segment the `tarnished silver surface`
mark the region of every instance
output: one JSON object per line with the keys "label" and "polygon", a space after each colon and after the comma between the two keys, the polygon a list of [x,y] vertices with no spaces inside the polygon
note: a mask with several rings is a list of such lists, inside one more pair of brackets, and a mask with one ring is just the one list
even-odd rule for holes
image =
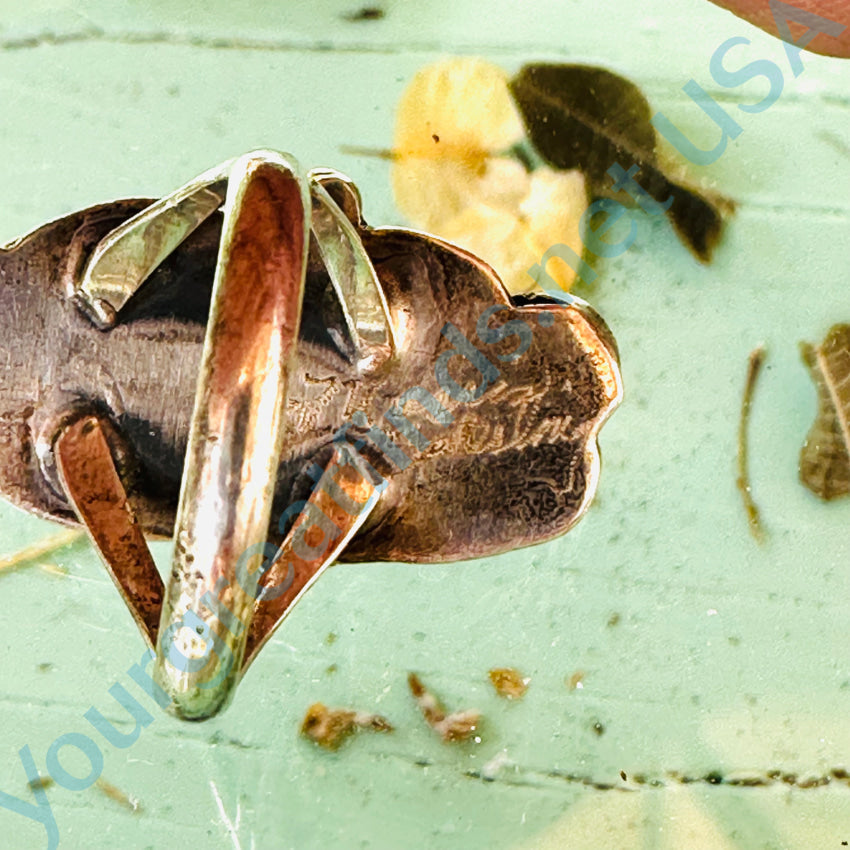
{"label": "tarnished silver surface", "polygon": [[85,416],[65,426],[56,442],[59,472],[67,497],[89,534],[149,646],[155,647],[164,597],[164,586],[145,541],[143,533],[129,506],[126,492],[117,472],[101,420],[95,416]]}
{"label": "tarnished silver surface", "polygon": [[[186,185],[178,202],[121,201],[82,211],[47,225],[0,252],[0,307],[16,332],[0,349],[8,378],[0,390],[0,492],[29,510],[66,522],[86,521],[140,625],[151,624],[156,605],[154,569],[133,543],[123,550],[108,535],[123,522],[111,505],[123,504],[146,534],[171,535],[177,526],[175,566],[168,581],[158,638],[158,678],[168,687],[181,716],[203,718],[220,709],[238,676],[306,588],[335,559],[433,562],[478,557],[547,540],[569,530],[589,504],[599,476],[598,430],[622,396],[615,341],[601,319],[579,299],[510,298],[489,266],[454,245],[401,228],[371,229],[361,219],[358,191],[344,175],[322,170],[299,182],[289,161],[265,151],[224,168],[229,182],[226,210],[206,213],[206,196],[220,169]],[[99,422],[99,476],[84,476],[76,450],[87,444],[77,423],[86,416]],[[103,288],[79,292],[100,246],[115,245],[105,269],[128,268],[126,286],[107,274]],[[253,181],[246,163],[272,170]],[[95,323],[91,304],[109,301]]]}

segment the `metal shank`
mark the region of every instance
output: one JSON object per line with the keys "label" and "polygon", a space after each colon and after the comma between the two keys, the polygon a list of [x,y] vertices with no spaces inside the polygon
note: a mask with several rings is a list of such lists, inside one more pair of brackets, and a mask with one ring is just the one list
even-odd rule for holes
{"label": "metal shank", "polygon": [[[270,154],[265,158],[247,158],[237,162],[231,175],[224,213],[225,219],[177,515],[173,567],[161,621],[156,676],[175,701],[176,710],[185,717],[208,716],[216,710],[238,676],[245,644],[245,630],[229,631],[217,616],[217,599],[242,622],[250,622],[254,600],[235,580],[235,567],[245,551],[266,539],[281,447],[282,427],[290,365],[297,337],[306,263],[309,201],[304,185],[288,162]],[[195,676],[197,658],[206,658],[219,669]],[[214,633],[227,649],[209,657]],[[204,625],[183,623],[188,611],[201,619]]]}

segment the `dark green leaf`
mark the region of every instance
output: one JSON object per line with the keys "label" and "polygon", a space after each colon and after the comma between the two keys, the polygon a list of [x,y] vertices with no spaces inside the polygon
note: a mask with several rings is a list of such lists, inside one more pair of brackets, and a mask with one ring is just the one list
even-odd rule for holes
{"label": "dark green leaf", "polygon": [[607,170],[617,162],[627,173],[633,164],[640,170],[633,177],[651,197],[663,205],[672,197],[667,215],[685,243],[702,262],[709,261],[722,232],[723,218],[734,206],[727,199],[707,195],[667,177],[657,162],[655,129],[651,123],[652,110],[639,88],[627,80],[605,69],[575,65],[534,64],[523,67],[510,83],[510,90],[519,109],[531,141],[542,158],[553,167],[564,169],[578,168],[584,172],[594,194],[610,195],[612,182]]}

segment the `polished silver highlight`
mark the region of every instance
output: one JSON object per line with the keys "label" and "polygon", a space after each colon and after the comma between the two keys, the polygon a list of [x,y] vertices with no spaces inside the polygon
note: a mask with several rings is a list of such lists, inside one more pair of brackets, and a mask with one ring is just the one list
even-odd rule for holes
{"label": "polished silver highlight", "polygon": [[176,191],[151,205],[116,229],[101,241],[91,256],[76,290],[77,297],[102,327],[112,326],[118,312],[166,257],[170,254],[213,213],[221,207],[233,159],[205,172]]}

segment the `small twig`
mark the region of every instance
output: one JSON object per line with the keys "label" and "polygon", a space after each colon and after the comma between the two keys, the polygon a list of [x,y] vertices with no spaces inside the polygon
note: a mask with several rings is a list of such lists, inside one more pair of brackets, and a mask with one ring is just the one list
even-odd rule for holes
{"label": "small twig", "polygon": [[[340,145],[338,149],[341,153],[355,156],[376,158],[393,161],[405,159],[433,159],[427,152],[403,152],[390,148],[376,148],[352,145]],[[488,152],[488,159],[519,160],[526,164],[517,153],[516,149],[506,152]],[[435,143],[439,141],[439,137],[435,137]]]}
{"label": "small twig", "polygon": [[743,395],[739,425],[737,462],[738,468],[738,477],[736,483],[742,495],[751,533],[758,542],[762,543],[764,539],[764,529],[762,525],[759,510],[752,497],[749,475],[748,450],[748,429],[751,404],[754,388],[766,355],[764,346],[759,346],[749,354],[749,359],[747,376]]}
{"label": "small twig", "polygon": [[339,152],[350,155],[364,157],[372,157],[390,160],[395,160],[399,158],[398,154],[394,150],[390,149],[373,148],[361,146],[345,145],[339,145]]}
{"label": "small twig", "polygon": [[0,572],[13,569],[35,560],[45,555],[51,554],[57,550],[76,542],[84,536],[84,531],[77,529],[68,529],[29,546],[13,554],[0,558]]}

